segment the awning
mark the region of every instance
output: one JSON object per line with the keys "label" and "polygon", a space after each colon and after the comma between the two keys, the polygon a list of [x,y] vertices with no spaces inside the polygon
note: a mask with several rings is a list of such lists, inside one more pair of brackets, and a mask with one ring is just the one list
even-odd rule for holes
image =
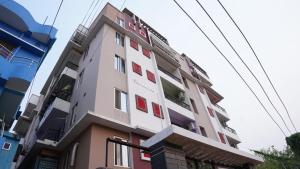
{"label": "awning", "polygon": [[180,146],[183,150],[186,156],[190,158],[200,160],[198,161],[213,162],[221,165],[228,166],[241,166],[245,164],[250,164],[255,165],[259,164],[263,162],[262,158],[256,156],[251,154],[229,146],[229,145],[224,144],[205,137],[200,135],[196,133],[191,132],[177,126],[171,125],[171,126],[154,135],[146,141],[142,143],[142,146],[149,147],[149,148],[154,145],[162,141],[164,141]]}

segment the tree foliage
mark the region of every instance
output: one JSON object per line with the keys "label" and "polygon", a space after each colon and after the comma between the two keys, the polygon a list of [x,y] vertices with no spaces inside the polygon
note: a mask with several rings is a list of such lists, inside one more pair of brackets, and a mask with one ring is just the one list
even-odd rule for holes
{"label": "tree foliage", "polygon": [[272,146],[266,150],[254,151],[257,155],[261,156],[264,160],[264,164],[263,162],[262,164],[257,166],[256,169],[300,169],[300,133],[296,133],[286,138],[286,141],[288,146],[283,150],[278,150],[273,147],[275,146]]}

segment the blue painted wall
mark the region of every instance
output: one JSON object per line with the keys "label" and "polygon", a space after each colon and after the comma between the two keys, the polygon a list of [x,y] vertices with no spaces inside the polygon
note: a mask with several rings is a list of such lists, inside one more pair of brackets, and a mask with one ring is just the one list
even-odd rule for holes
{"label": "blue painted wall", "polygon": [[[10,133],[6,132],[4,133],[4,137],[0,138],[0,168],[3,169],[10,169],[12,163],[16,152],[19,144],[19,139]],[[11,144],[11,145],[9,150],[4,150],[3,147],[3,143],[6,142]]]}
{"label": "blue painted wall", "polygon": [[[12,0],[0,0],[0,46],[0,70],[0,118],[2,118],[5,112],[6,116],[6,123],[9,127],[13,121],[14,113],[18,110],[20,99],[22,99],[30,83],[33,79],[39,67],[45,58],[48,52],[51,48],[56,39],[55,36],[57,32],[56,28],[36,22],[28,10],[26,10],[23,6]],[[10,86],[9,90],[16,90],[16,97],[9,95],[5,92],[7,88],[6,84],[12,79],[18,79],[16,80],[26,87],[15,87],[15,89]],[[6,107],[10,104],[15,106],[13,107]],[[20,95],[20,88],[24,89]],[[11,104],[15,100],[17,104]],[[6,52],[10,53],[8,56]]]}

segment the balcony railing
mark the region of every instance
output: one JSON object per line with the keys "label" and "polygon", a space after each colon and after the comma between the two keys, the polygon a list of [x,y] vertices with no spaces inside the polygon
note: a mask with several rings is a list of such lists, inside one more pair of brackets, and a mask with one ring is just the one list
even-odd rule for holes
{"label": "balcony railing", "polygon": [[178,98],[171,96],[166,93],[164,93],[166,98],[171,101],[177,104],[182,107],[187,109],[191,111],[191,110],[190,106],[186,103],[179,100],[178,99]]}
{"label": "balcony railing", "polygon": [[4,46],[0,44],[0,55],[6,59],[10,59],[12,55],[12,52]]}
{"label": "balcony railing", "polygon": [[237,135],[236,131],[233,129],[227,126],[223,127],[228,131],[236,135]]}
{"label": "balcony railing", "polygon": [[24,64],[26,66],[28,66],[28,68],[35,67],[37,67],[39,64],[39,62],[35,60],[31,59],[33,58],[25,57],[15,56],[11,58],[10,61],[11,63],[15,63]]}
{"label": "balcony railing", "polygon": [[181,80],[177,77],[163,68],[159,66],[158,65],[158,69],[164,73],[168,75],[172,78],[180,83],[181,83]]}
{"label": "balcony railing", "polygon": [[82,44],[85,40],[88,34],[88,28],[84,27],[86,26],[80,25],[79,25],[75,32],[73,34],[71,40],[81,46]]}
{"label": "balcony railing", "polygon": [[224,112],[226,112],[226,110],[224,108],[217,104],[215,104],[216,107],[220,109]]}

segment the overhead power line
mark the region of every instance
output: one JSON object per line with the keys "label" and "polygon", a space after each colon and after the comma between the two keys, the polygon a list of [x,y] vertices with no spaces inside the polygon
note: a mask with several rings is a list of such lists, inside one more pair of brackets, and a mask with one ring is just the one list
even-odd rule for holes
{"label": "overhead power line", "polygon": [[220,0],[217,0],[220,5],[223,9],[234,24],[241,34],[245,40],[247,44],[251,50],[259,64],[264,73],[272,87],[281,103],[283,106],[294,128],[296,132],[298,132],[294,124],[292,118],[291,120],[290,114],[287,108],[287,107],[280,96],[274,85],[265,69],[257,55],[254,49],[245,35],[241,29],[237,24],[233,18],[222,3],[221,4]]}
{"label": "overhead power line", "polygon": [[196,1],[201,8],[209,18],[218,30],[227,43],[234,52],[238,57],[243,64],[255,79],[257,83],[258,83],[264,94],[267,98],[269,102],[272,106],[283,122],[288,131],[291,133],[291,132],[286,122],[281,114],[275,106],[265,89],[257,77],[251,69],[243,59],[240,54],[239,54],[235,48],[228,39],[221,29],[218,25],[210,15],[201,3],[197,0]]}
{"label": "overhead power line", "polygon": [[258,97],[254,91],[242,76],[234,66],[228,59],[224,54],[216,45],[211,39],[202,29],[195,21],[181,6],[176,0],[173,0],[176,4],[185,14],[194,24],[201,32],[206,38],[213,46],[222,56],[229,64],[234,70],[242,80],[247,87],[255,97],[260,104],[271,119],[277,126],[285,137],[286,137],[286,135],[282,128],[280,126],[275,120],[270,113],[266,108],[262,102]]}
{"label": "overhead power line", "polygon": [[83,25],[86,26],[86,25],[90,18],[95,9],[100,1],[101,0],[97,0],[97,1],[94,5],[91,12],[90,13],[88,17],[84,23]]}
{"label": "overhead power line", "polygon": [[88,16],[88,14],[91,9],[93,5],[96,0],[93,0],[88,9],[81,23],[81,25],[82,25],[84,21],[85,21],[87,16]]}
{"label": "overhead power line", "polygon": [[55,17],[51,26],[51,28],[48,35],[48,36],[50,40],[50,35],[54,25],[56,21],[58,15],[61,9],[61,7],[63,3],[64,0],[61,0],[59,7],[56,13]]}

